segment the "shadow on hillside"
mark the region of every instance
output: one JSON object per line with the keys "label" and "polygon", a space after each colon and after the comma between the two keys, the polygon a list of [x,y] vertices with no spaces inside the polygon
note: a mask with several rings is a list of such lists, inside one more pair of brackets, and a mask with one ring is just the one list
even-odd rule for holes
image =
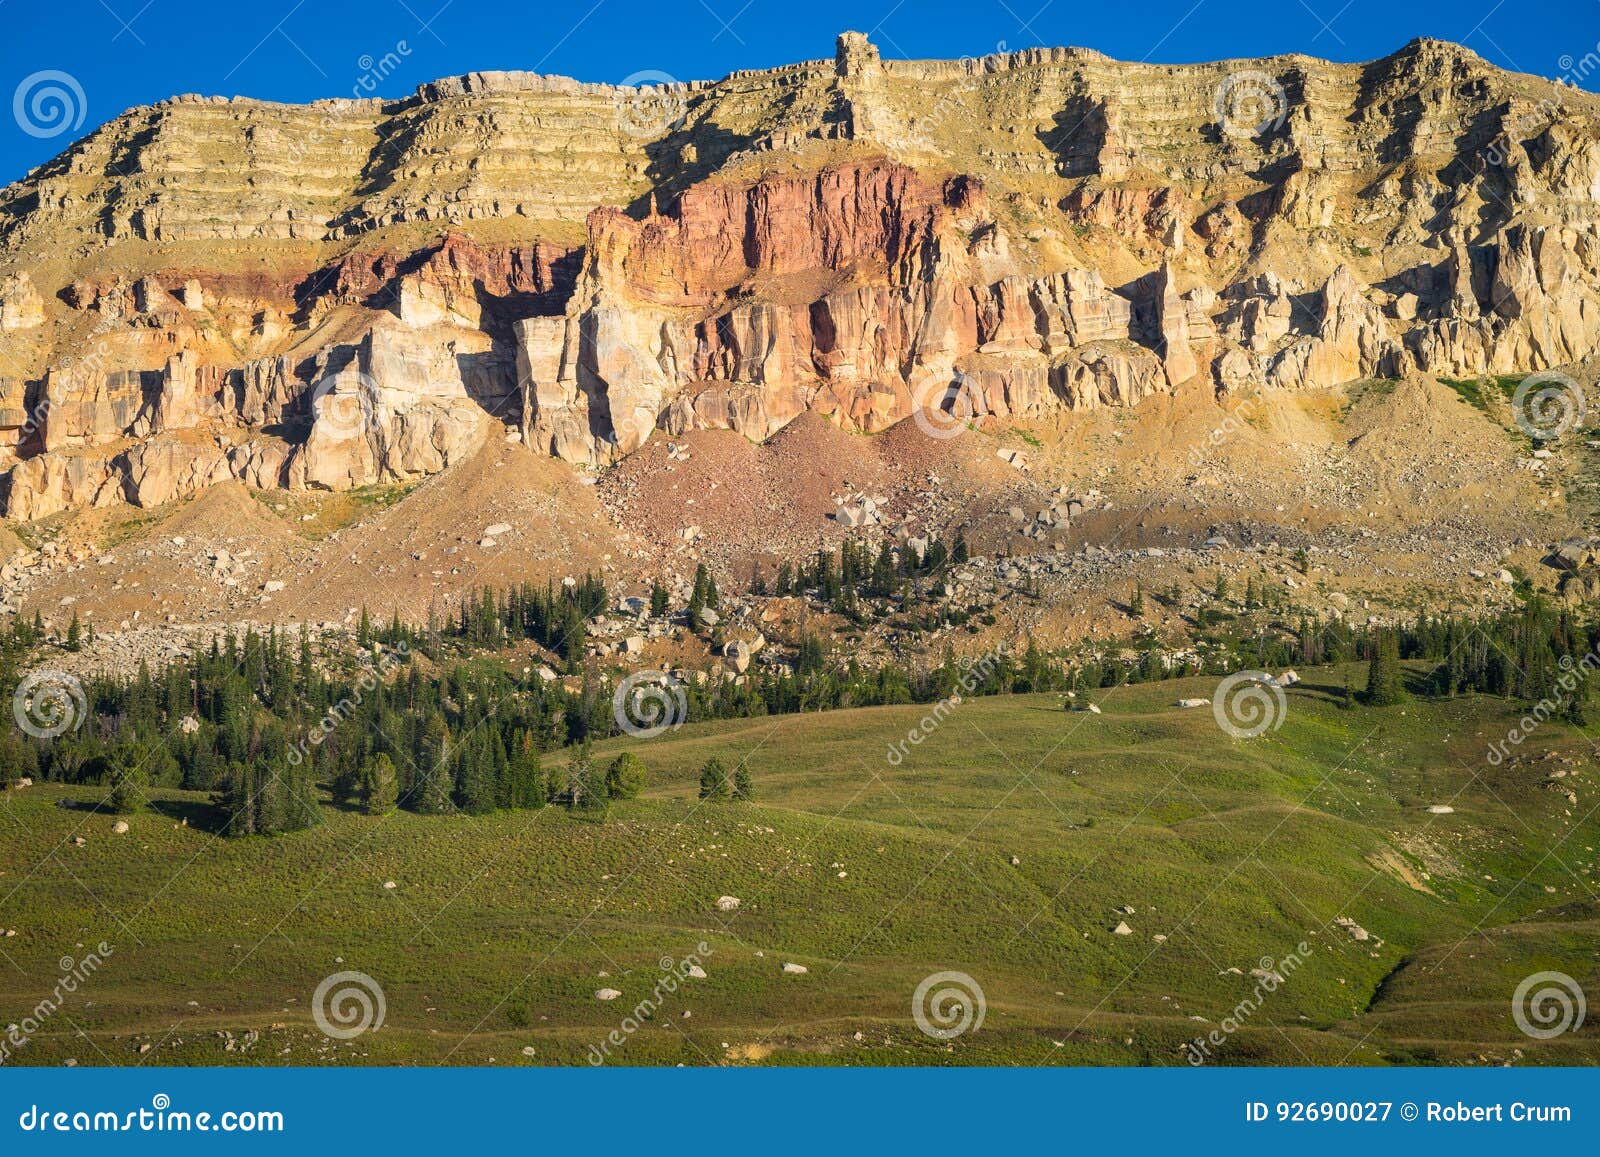
{"label": "shadow on hillside", "polygon": [[148,810],[209,834],[220,835],[224,833],[226,817],[222,811],[208,802],[172,799],[149,800]]}

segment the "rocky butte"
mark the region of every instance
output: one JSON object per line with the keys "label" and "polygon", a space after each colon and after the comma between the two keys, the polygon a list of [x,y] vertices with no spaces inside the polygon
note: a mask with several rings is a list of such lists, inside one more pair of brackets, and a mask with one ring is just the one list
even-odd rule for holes
{"label": "rocky butte", "polygon": [[231,478],[255,487],[346,489],[440,472],[493,438],[514,438],[582,468],[609,466],[660,435],[723,427],[761,441],[810,410],[852,431],[879,432],[926,406],[1005,421],[1140,402],[1177,391],[1310,390],[1371,378],[1542,370],[1583,359],[1600,331],[1600,153],[1596,98],[1567,85],[1502,71],[1455,44],[1422,39],[1370,64],[1336,64],[1301,56],[1181,66],[1128,64],[1076,47],[939,62],[884,60],[863,35],[844,33],[834,58],[688,84],[632,89],[519,73],[480,73],[431,83],[399,102],[334,100],[303,106],[188,96],[127,112],[0,193],[0,473],[5,516],[30,521],[73,507],[162,503]]}

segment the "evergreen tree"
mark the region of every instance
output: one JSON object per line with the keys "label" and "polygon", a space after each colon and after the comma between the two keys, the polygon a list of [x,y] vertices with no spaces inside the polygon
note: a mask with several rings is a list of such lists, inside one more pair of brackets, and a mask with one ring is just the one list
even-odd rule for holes
{"label": "evergreen tree", "polygon": [[1383,632],[1372,640],[1367,687],[1364,698],[1368,706],[1390,706],[1401,702],[1406,698],[1402,681],[1397,638],[1390,632]]}
{"label": "evergreen tree", "polygon": [[702,562],[697,566],[688,607],[688,624],[691,631],[699,631],[703,625],[705,612],[712,604],[710,600],[714,591],[706,565]]}
{"label": "evergreen tree", "polygon": [[605,785],[610,799],[635,799],[643,790],[646,780],[646,770],[643,761],[632,753],[623,753],[612,762],[606,773]]}
{"label": "evergreen tree", "polygon": [[77,612],[74,611],[67,633],[65,646],[68,651],[73,652],[81,651],[82,647],[80,622]]}
{"label": "evergreen tree", "polygon": [[753,778],[746,762],[741,762],[735,770],[733,781],[732,794],[734,799],[747,802],[753,800],[754,796]]}
{"label": "evergreen tree", "polygon": [[731,793],[728,772],[720,760],[714,757],[703,765],[700,774],[699,798],[703,800],[720,801],[728,800]]}
{"label": "evergreen tree", "polygon": [[501,806],[508,809],[536,809],[544,806],[547,800],[547,791],[538,748],[528,731],[519,731],[513,738],[508,755],[503,779],[504,789],[501,795]]}
{"label": "evergreen tree", "polygon": [[652,585],[650,596],[650,613],[653,618],[663,618],[668,612],[669,606],[669,595],[667,589],[658,581],[654,581]]}
{"label": "evergreen tree", "polygon": [[450,762],[450,743],[448,730],[443,714],[435,710],[424,720],[418,750],[415,773],[416,782],[411,785],[403,801],[412,809],[423,814],[442,814],[453,810],[452,798],[454,783]]}
{"label": "evergreen tree", "polygon": [[221,785],[213,800],[214,806],[222,813],[224,829],[227,834],[237,836],[255,834],[258,830],[259,789],[254,763],[235,759],[229,763],[221,781]]}
{"label": "evergreen tree", "polygon": [[461,810],[469,814],[484,814],[494,810],[496,802],[496,785],[492,769],[482,749],[480,737],[475,736],[472,743],[461,745],[457,750],[456,800]]}
{"label": "evergreen tree", "polygon": [[110,811],[116,814],[130,814],[143,808],[146,796],[147,778],[143,768],[136,763],[131,763],[114,768],[110,792],[106,802]]}
{"label": "evergreen tree", "polygon": [[299,765],[279,763],[279,790],[281,794],[280,817],[275,827],[265,834],[274,834],[314,827],[322,821],[310,767],[302,761]]}
{"label": "evergreen tree", "polygon": [[608,805],[605,777],[596,768],[585,741],[569,765],[568,774],[567,798],[574,809],[584,811],[603,811]]}
{"label": "evergreen tree", "polygon": [[380,752],[368,758],[363,764],[359,780],[359,798],[362,810],[369,815],[382,815],[394,810],[398,797],[398,776],[388,753]]}

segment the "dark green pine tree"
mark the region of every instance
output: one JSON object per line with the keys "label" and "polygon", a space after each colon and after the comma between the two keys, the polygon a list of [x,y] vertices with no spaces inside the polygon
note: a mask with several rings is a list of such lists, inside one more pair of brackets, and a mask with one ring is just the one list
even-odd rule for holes
{"label": "dark green pine tree", "polygon": [[1393,633],[1384,631],[1372,640],[1372,653],[1369,663],[1368,681],[1364,700],[1368,706],[1390,706],[1404,701],[1405,695],[1402,679],[1397,639]]}
{"label": "dark green pine tree", "polygon": [[631,752],[625,752],[617,757],[607,770],[605,784],[608,796],[613,799],[634,799],[643,791],[646,780],[646,770],[643,761]]}
{"label": "dark green pine tree", "polygon": [[719,759],[713,757],[704,764],[700,772],[699,789],[699,799],[711,801],[724,801],[730,798],[731,791],[727,769]]}
{"label": "dark green pine tree", "polygon": [[317,798],[314,779],[309,762],[302,761],[298,764],[283,764],[281,776],[281,788],[283,795],[279,825],[273,833],[301,830],[319,825],[322,818]]}
{"label": "dark green pine tree", "polygon": [[148,779],[139,757],[140,753],[136,745],[130,745],[115,756],[110,789],[107,805],[114,814],[131,814],[141,809],[145,802]]}
{"label": "dark green pine tree", "polygon": [[693,586],[687,610],[690,631],[699,631],[703,625],[704,613],[707,608],[710,582],[708,572],[704,563],[700,563],[697,567],[694,578]]}
{"label": "dark green pine tree", "polygon": [[741,762],[736,769],[734,774],[732,792],[734,799],[747,802],[754,799],[754,791],[753,778],[746,762]]}
{"label": "dark green pine tree", "polygon": [[452,795],[454,784],[450,763],[450,742],[448,730],[443,714],[435,709],[424,719],[418,748],[415,781],[405,802],[411,809],[423,814],[443,814],[453,810]]}
{"label": "dark green pine tree", "polygon": [[539,750],[528,731],[520,731],[513,735],[502,781],[501,806],[507,809],[534,809],[545,806],[547,796]]}
{"label": "dark green pine tree", "polygon": [[870,592],[874,597],[887,598],[893,593],[895,582],[895,562],[890,542],[886,538],[881,545],[872,569],[870,580]]}
{"label": "dark green pine tree", "polygon": [[362,809],[368,815],[385,815],[395,808],[398,796],[398,777],[392,761],[387,753],[379,752],[365,760],[360,775],[359,798]]}
{"label": "dark green pine tree", "polygon": [[492,768],[481,743],[475,738],[473,742],[462,744],[457,748],[456,799],[461,810],[469,814],[485,814],[495,809],[495,782]]}
{"label": "dark green pine tree", "polygon": [[597,768],[590,754],[588,742],[584,741],[568,765],[566,795],[569,802],[575,810],[588,811],[602,811],[607,807],[608,801],[604,776]]}
{"label": "dark green pine tree", "polygon": [[229,763],[223,775],[221,785],[214,798],[214,806],[222,813],[224,830],[230,836],[257,835],[260,792],[254,761],[235,760]]}

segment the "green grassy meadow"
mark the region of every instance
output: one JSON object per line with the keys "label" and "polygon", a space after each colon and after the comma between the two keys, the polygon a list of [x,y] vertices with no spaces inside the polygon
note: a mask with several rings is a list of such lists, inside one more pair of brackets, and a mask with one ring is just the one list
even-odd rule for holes
{"label": "green grassy meadow", "polygon": [[[614,804],[602,822],[557,808],[480,817],[367,816],[327,807],[320,828],[275,838],[217,839],[203,795],[160,790],[119,836],[110,814],[57,805],[96,802],[96,790],[44,784],[0,794],[0,1028],[27,1015],[54,987],[61,968],[105,941],[114,950],[8,1064],[587,1064],[615,1029],[606,1064],[1189,1064],[1185,1042],[1218,1028],[1259,985],[1250,974],[1307,947],[1299,966],[1207,1056],[1212,1064],[1588,1064],[1600,1061],[1600,1018],[1545,1042],[1525,1036],[1512,1020],[1512,993],[1525,975],[1555,969],[1600,995],[1594,748],[1576,729],[1548,723],[1496,767],[1484,755],[1518,718],[1513,704],[1474,696],[1381,709],[1338,707],[1344,672],[1315,671],[1289,693],[1282,728],[1251,740],[1225,735],[1208,709],[1177,709],[1178,697],[1211,695],[1215,678],[1092,692],[1103,713],[1066,711],[1055,695],[968,700],[895,766],[885,755],[927,711],[900,706],[686,726],[652,740],[608,741],[595,754],[636,751],[650,769],[645,798]],[[912,1021],[912,992],[930,973],[968,973],[987,1001],[983,1025],[950,1041],[925,1036]],[[313,990],[343,969],[368,973],[385,994],[382,1028],[332,1041],[313,1023]],[[713,754],[754,769],[758,802],[700,804],[697,768]],[[695,954],[707,976],[683,980],[629,1030],[622,1024],[663,978],[662,962]]]}

